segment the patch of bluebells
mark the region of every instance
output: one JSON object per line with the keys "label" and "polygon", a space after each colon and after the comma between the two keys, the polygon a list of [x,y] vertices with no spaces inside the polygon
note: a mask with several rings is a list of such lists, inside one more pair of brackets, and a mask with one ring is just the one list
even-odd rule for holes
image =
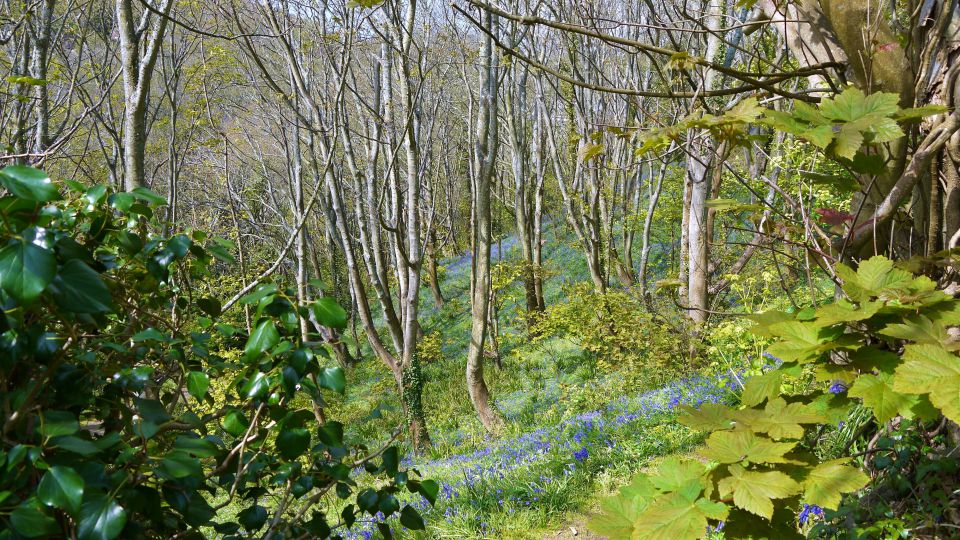
{"label": "patch of bluebells", "polygon": [[[460,510],[457,505],[479,506],[478,493],[486,493],[494,497],[499,507],[511,514],[519,508],[535,507],[542,502],[546,487],[589,463],[592,448],[617,449],[617,435],[642,422],[648,422],[659,417],[678,414],[681,405],[698,407],[706,403],[729,402],[739,385],[735,381],[741,378],[742,373],[731,373],[720,377],[697,375],[673,382],[659,389],[613,401],[603,409],[579,414],[548,427],[544,427],[510,438],[500,439],[481,449],[424,461],[415,461],[408,456],[404,461],[405,465],[416,468],[427,478],[432,478],[441,483],[436,508],[432,510],[426,500],[418,496],[415,501],[406,501],[423,514],[425,519],[444,520],[449,523],[468,516],[484,515],[479,507],[472,512]],[[526,493],[506,494],[494,488],[493,484],[514,474],[540,467],[539,483],[531,483]],[[343,532],[344,539],[364,539],[376,529],[376,523],[384,521],[381,515],[370,520],[358,521],[352,530]],[[491,536],[496,532],[476,519],[476,526]],[[566,465],[558,468],[550,465],[558,461]]]}

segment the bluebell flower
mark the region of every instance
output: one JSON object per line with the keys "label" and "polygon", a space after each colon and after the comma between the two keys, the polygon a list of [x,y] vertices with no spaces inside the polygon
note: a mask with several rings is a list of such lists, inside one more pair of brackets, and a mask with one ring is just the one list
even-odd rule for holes
{"label": "bluebell flower", "polygon": [[836,381],[829,387],[828,391],[833,394],[841,394],[847,391],[847,386],[841,381]]}
{"label": "bluebell flower", "polygon": [[822,518],[824,515],[823,509],[817,505],[804,504],[803,510],[799,513],[798,519],[801,526],[805,525],[811,518],[812,516]]}
{"label": "bluebell flower", "polygon": [[582,462],[582,461],[586,460],[589,455],[589,452],[585,446],[578,451],[573,454],[574,458],[578,461]]}

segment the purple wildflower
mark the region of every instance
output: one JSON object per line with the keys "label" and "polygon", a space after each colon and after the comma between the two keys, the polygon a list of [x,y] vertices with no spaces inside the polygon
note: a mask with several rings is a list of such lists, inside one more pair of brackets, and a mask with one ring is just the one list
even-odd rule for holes
{"label": "purple wildflower", "polygon": [[576,460],[581,462],[587,459],[589,452],[585,446],[578,451],[573,454],[573,455]]}
{"label": "purple wildflower", "polygon": [[841,381],[836,381],[829,387],[828,391],[833,394],[841,394],[847,391],[847,386]]}
{"label": "purple wildflower", "polygon": [[798,517],[800,525],[803,526],[810,520],[811,516],[823,518],[824,514],[823,509],[817,505],[812,505],[804,504],[804,509],[800,512]]}

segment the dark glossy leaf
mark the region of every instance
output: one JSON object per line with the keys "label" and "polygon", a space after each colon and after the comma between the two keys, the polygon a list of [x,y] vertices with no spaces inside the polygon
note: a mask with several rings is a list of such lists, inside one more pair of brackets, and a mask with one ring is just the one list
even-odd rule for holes
{"label": "dark glossy leaf", "polygon": [[200,462],[196,459],[182,452],[175,452],[165,456],[161,462],[161,470],[171,477],[176,478],[182,478],[191,477],[200,478],[204,475]]}
{"label": "dark glossy leaf", "polygon": [[188,392],[199,401],[202,401],[207,392],[210,384],[210,380],[208,375],[202,372],[196,371],[192,371],[187,374],[186,380]]}
{"label": "dark glossy leaf", "polygon": [[46,505],[62,509],[74,516],[80,509],[85,485],[82,477],[73,468],[62,466],[54,466],[45,473],[40,482],[37,489],[37,495],[40,501]]}
{"label": "dark glossy leaf", "polygon": [[224,430],[236,437],[243,435],[249,427],[249,422],[243,414],[242,412],[235,410],[230,412],[224,417],[223,424]]}
{"label": "dark glossy leaf", "polygon": [[318,323],[323,326],[331,328],[342,329],[346,328],[348,320],[348,313],[331,297],[322,297],[311,305],[312,311]]}
{"label": "dark glossy leaf", "polygon": [[327,423],[320,427],[318,434],[319,439],[325,444],[329,446],[343,446],[343,424],[335,421],[328,421]]}
{"label": "dark glossy leaf", "polygon": [[403,508],[400,514],[400,523],[411,530],[425,530],[425,524],[422,518],[419,514],[413,507],[406,505]]}
{"label": "dark glossy leaf", "polygon": [[269,393],[270,385],[269,379],[267,375],[261,372],[257,372],[245,383],[242,389],[243,396],[253,399],[261,399]]}
{"label": "dark glossy leaf", "polygon": [[129,192],[136,198],[147,202],[154,205],[167,205],[167,199],[144,187],[138,187]]}
{"label": "dark glossy leaf", "polygon": [[65,411],[46,411],[42,416],[40,427],[40,433],[45,437],[55,437],[65,435],[71,435],[79,430],[79,424],[76,418],[72,413]]}
{"label": "dark glossy leaf", "polygon": [[258,505],[254,505],[239,512],[237,516],[238,521],[248,532],[256,531],[262,528],[265,524],[268,518],[267,510],[262,506]]}
{"label": "dark glossy leaf", "polygon": [[28,538],[32,538],[50,535],[56,533],[59,529],[56,520],[45,511],[34,499],[25,502],[14,509],[9,516],[10,524],[15,531],[24,537]]}
{"label": "dark glossy leaf", "polygon": [[384,451],[382,455],[382,464],[383,470],[387,472],[388,475],[392,476],[397,475],[399,463],[399,453],[396,446],[391,446]]}
{"label": "dark glossy leaf", "polygon": [[11,296],[20,303],[28,304],[36,300],[53,280],[56,273],[56,261],[54,253],[50,250],[23,240],[17,240],[0,251],[0,286]]}
{"label": "dark glossy leaf", "polygon": [[101,493],[85,501],[81,508],[81,515],[77,529],[78,540],[112,540],[120,535],[127,523],[127,512],[116,501]]}
{"label": "dark glossy leaf", "polygon": [[107,312],[113,309],[110,291],[97,272],[92,269],[85,263],[78,259],[72,259],[63,265],[53,282],[53,291],[58,304],[65,309],[77,313],[100,313]]}
{"label": "dark glossy leaf", "polygon": [[202,311],[215,318],[220,316],[221,312],[221,303],[216,298],[199,298],[196,303],[197,305]]}
{"label": "dark glossy leaf", "polygon": [[286,428],[277,436],[276,445],[280,454],[284,459],[291,460],[299,458],[310,447],[310,432],[305,428]]}
{"label": "dark glossy leaf", "polygon": [[3,168],[0,172],[0,181],[11,193],[23,199],[40,202],[46,202],[58,199],[60,195],[56,187],[48,175],[41,170],[26,166],[13,165]]}
{"label": "dark glossy leaf", "polygon": [[372,515],[378,511],[379,505],[379,494],[374,490],[369,488],[362,491],[358,494],[356,499],[358,507],[361,511],[365,511]]}
{"label": "dark glossy leaf", "polygon": [[437,496],[439,492],[439,485],[436,481],[428,479],[421,482],[417,491],[428,500],[432,505],[436,503]]}
{"label": "dark glossy leaf", "polygon": [[268,319],[259,323],[249,338],[244,349],[246,359],[254,359],[261,354],[277,345],[280,340],[280,335],[273,320]]}
{"label": "dark glossy leaf", "polygon": [[317,382],[323,387],[342,394],[345,392],[345,387],[346,383],[345,374],[342,368],[338,367],[322,368],[317,375]]}

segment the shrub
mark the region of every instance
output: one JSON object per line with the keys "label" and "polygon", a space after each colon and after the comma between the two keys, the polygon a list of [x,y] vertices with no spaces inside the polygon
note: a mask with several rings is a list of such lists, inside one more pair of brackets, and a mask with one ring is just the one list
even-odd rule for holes
{"label": "shrub", "polygon": [[[887,535],[892,529],[924,528],[937,533],[941,521],[952,518],[956,480],[955,444],[943,435],[943,424],[960,421],[960,359],[947,327],[960,324],[960,301],[943,292],[926,276],[916,276],[881,256],[862,262],[856,271],[840,264],[836,267],[848,299],[791,314],[775,311],[753,316],[755,333],[774,341],[767,351],[783,363],[777,368],[747,380],[739,408],[709,404],[697,409],[688,407],[681,423],[710,433],[701,452],[704,461],[672,459],[664,462],[656,472],[638,475],[619,495],[607,501],[592,527],[612,538],[700,538],[721,527],[727,537],[799,536],[814,527],[813,534]],[[818,442],[830,439],[829,426],[840,426],[861,414],[868,410],[866,420],[839,450],[832,444],[834,455],[817,454]],[[872,482],[872,489],[863,494],[871,502],[842,505],[843,495],[858,492]],[[858,524],[856,518],[877,518],[886,511],[885,522]],[[851,445],[865,436],[869,442],[856,453]],[[856,464],[871,470],[867,477]]]}
{"label": "shrub", "polygon": [[[395,495],[403,488],[435,500],[437,484],[416,479],[401,467],[396,446],[373,451],[343,440],[344,425],[324,417],[324,392],[344,392],[343,370],[330,364],[327,350],[300,342],[297,319],[310,311],[322,325],[343,327],[347,314],[325,298],[308,305],[296,305],[293,295],[274,284],[263,284],[243,299],[256,317],[252,333],[216,321],[221,313],[220,300],[203,294],[200,285],[217,267],[232,261],[229,242],[198,232],[162,237],[145,232],[159,227],[153,215],[164,199],[146,189],[111,194],[106,186],[86,187],[71,181],[66,199],[44,172],[25,167],[8,167],[0,171],[0,180],[11,194],[0,199],[0,303],[0,386],[4,417],[0,455],[0,516],[3,538],[158,538],[191,531],[195,537],[214,533],[226,539],[256,534],[325,537],[352,524],[361,512],[397,514],[408,528],[424,526],[413,507],[400,508]],[[379,488],[355,493],[357,467],[383,478]],[[330,492],[346,502],[340,515],[326,513],[322,504]],[[222,357],[211,343],[220,343],[243,352]]]}

